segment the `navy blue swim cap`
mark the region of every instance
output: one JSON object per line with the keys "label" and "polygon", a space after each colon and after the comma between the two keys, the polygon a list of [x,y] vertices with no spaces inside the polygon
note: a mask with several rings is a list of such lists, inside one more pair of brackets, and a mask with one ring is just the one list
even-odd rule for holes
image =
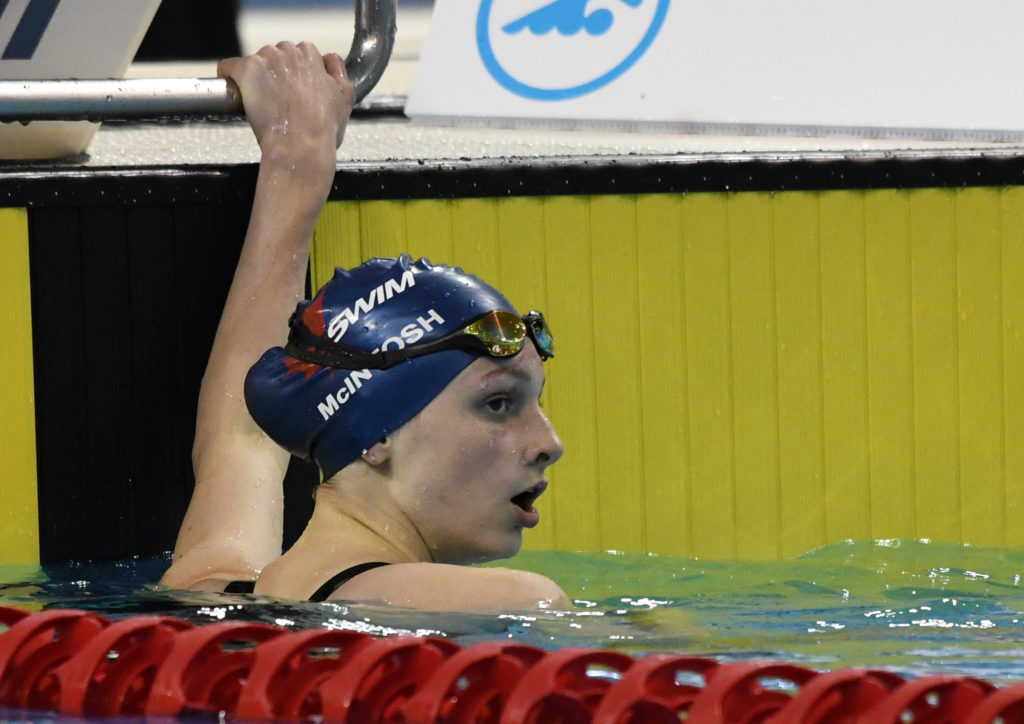
{"label": "navy blue swim cap", "polygon": [[[280,346],[267,351],[247,374],[244,390],[247,406],[256,423],[276,442],[296,456],[318,463],[326,480],[361,455],[363,451],[409,421],[479,356],[463,349],[450,349],[408,360],[387,369],[348,370],[332,368],[296,359]],[[459,268],[431,264],[426,258],[414,262],[408,254],[397,258],[376,258],[350,270],[336,269],[333,278],[309,301],[299,302],[292,321],[317,337],[362,350],[395,349],[439,338],[489,311],[516,310],[497,290]]]}

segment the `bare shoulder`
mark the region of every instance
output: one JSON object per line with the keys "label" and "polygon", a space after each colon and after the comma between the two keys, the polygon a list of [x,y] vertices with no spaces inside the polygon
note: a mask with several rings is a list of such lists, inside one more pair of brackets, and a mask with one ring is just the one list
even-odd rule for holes
{"label": "bare shoulder", "polygon": [[182,555],[176,555],[172,564],[162,577],[160,583],[171,588],[201,591],[223,591],[225,586],[232,581],[245,580],[255,580],[260,571],[261,562],[253,559],[251,552],[219,541],[202,543],[189,549]]}
{"label": "bare shoulder", "polygon": [[572,608],[568,597],[556,583],[539,574],[506,568],[483,568],[433,563],[402,563],[377,568],[362,574],[340,587],[330,598],[383,603],[410,608],[441,611],[494,611],[550,609],[562,610]]}

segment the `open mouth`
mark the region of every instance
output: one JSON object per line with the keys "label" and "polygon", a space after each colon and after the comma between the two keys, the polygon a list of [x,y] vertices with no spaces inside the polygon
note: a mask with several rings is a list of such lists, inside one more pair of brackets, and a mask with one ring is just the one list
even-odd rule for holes
{"label": "open mouth", "polygon": [[533,505],[534,501],[543,493],[547,486],[546,482],[543,481],[511,498],[511,502],[518,507],[525,511],[530,512],[534,510]]}

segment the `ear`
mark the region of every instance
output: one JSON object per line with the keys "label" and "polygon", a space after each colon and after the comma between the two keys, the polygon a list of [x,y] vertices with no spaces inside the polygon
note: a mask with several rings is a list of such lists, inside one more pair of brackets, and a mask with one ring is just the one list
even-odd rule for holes
{"label": "ear", "polygon": [[387,462],[390,458],[390,454],[391,450],[388,438],[383,438],[382,440],[374,444],[362,452],[361,458],[368,464],[374,467],[379,466]]}

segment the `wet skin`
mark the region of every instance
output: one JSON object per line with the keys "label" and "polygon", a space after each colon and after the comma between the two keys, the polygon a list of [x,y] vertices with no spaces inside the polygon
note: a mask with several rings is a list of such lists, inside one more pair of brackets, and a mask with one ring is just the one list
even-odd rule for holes
{"label": "wet skin", "polygon": [[538,402],[544,385],[544,373],[539,355],[531,344],[518,354],[508,359],[479,358],[464,370],[426,407],[394,436],[391,446],[391,497],[425,542],[434,562],[466,564],[515,556],[522,544],[522,529],[535,526],[540,518],[532,503],[546,487],[545,469],[561,457],[564,447]]}

